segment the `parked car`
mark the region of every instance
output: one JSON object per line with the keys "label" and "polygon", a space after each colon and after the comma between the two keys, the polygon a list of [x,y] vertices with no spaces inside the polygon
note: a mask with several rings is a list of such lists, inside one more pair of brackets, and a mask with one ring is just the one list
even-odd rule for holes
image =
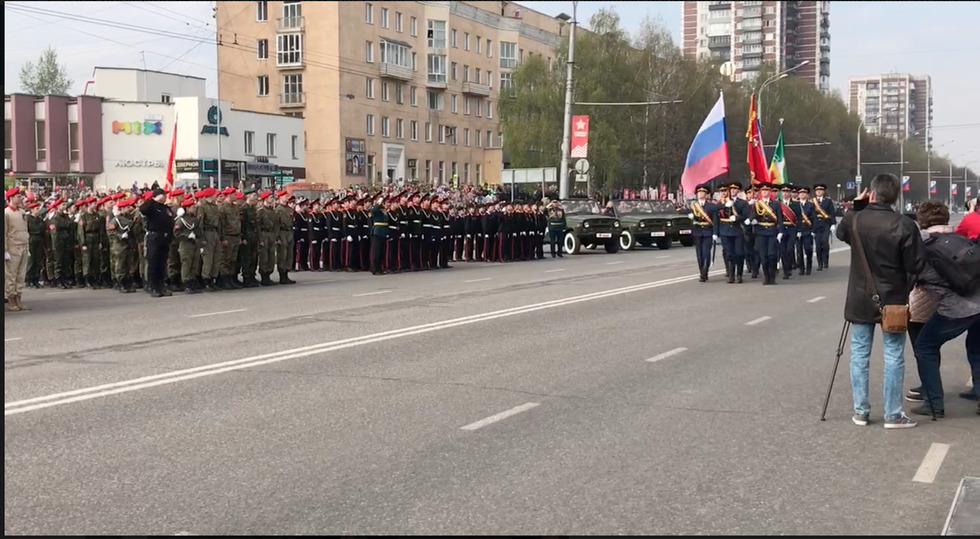
{"label": "parked car", "polygon": [[688,215],[679,213],[674,203],[668,200],[614,200],[614,209],[622,224],[622,232],[620,238],[620,249],[631,250],[637,246],[650,247],[655,245],[660,249],[669,249],[675,240],[683,246],[688,247],[693,245],[692,229],[694,225]]}
{"label": "parked car", "polygon": [[578,254],[583,246],[590,249],[603,245],[607,253],[617,253],[620,249],[620,239],[621,231],[620,220],[614,215],[607,215],[602,213],[598,205],[593,201],[585,199],[568,199],[560,201],[564,208],[568,227],[564,236],[563,245],[564,252],[568,254]]}

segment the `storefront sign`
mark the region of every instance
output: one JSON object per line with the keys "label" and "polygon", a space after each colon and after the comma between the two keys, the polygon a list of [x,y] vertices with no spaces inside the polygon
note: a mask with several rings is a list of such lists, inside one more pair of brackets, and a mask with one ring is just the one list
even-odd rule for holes
{"label": "storefront sign", "polygon": [[113,134],[117,134],[122,133],[140,135],[138,134],[154,135],[162,135],[162,121],[155,121],[147,120],[143,121],[122,122],[116,121],[112,121],[112,130]]}
{"label": "storefront sign", "polygon": [[200,172],[200,161],[192,159],[185,159],[181,160],[175,160],[175,168],[177,173],[196,173]]}
{"label": "storefront sign", "polygon": [[278,175],[278,170],[276,165],[267,163],[257,162],[250,163],[246,163],[246,174],[252,176],[267,176]]}
{"label": "storefront sign", "polygon": [[163,168],[165,163],[161,160],[121,160],[116,162],[116,167],[135,168]]}
{"label": "storefront sign", "polygon": [[[216,106],[211,106],[208,111],[207,116],[207,124],[202,129],[201,134],[219,134],[219,124],[223,118],[218,107]],[[220,135],[229,136],[229,132],[225,126],[220,126]]]}
{"label": "storefront sign", "polygon": [[365,155],[366,145],[364,139],[346,138],[346,174],[350,176],[366,176],[366,162]]}

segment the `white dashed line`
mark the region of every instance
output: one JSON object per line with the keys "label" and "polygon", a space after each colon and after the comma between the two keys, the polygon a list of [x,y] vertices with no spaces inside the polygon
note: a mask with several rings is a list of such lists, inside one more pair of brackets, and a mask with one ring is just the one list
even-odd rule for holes
{"label": "white dashed line", "polygon": [[745,323],[745,325],[752,326],[767,321],[771,319],[771,316],[764,316],[759,318]]}
{"label": "white dashed line", "polygon": [[353,297],[361,297],[378,295],[385,294],[392,292],[391,290],[382,290],[384,291],[380,291],[358,294],[354,294]]}
{"label": "white dashed line", "polygon": [[477,282],[488,281],[492,279],[493,278],[483,278],[479,279],[475,279],[463,281],[466,283],[473,283]]}
{"label": "white dashed line", "polygon": [[937,475],[950,446],[948,444],[936,443],[932,443],[915,475],[912,480],[913,482],[926,483],[933,483]]}
{"label": "white dashed line", "polygon": [[63,290],[50,292],[46,292],[45,295],[60,295],[73,293],[77,293],[85,290],[83,289],[66,289],[68,290]]}
{"label": "white dashed line", "polygon": [[624,263],[624,261],[616,261],[612,262],[608,262],[607,265],[615,265]]}
{"label": "white dashed line", "polygon": [[671,256],[669,255],[662,255],[654,257],[657,259],[664,259],[671,258]]}
{"label": "white dashed line", "polygon": [[206,313],[187,316],[190,318],[195,318],[213,316],[221,315],[226,314],[230,314],[244,312],[247,310],[245,309],[235,309],[237,310],[219,311],[221,312]]}
{"label": "white dashed line", "polygon": [[560,268],[558,269],[546,270],[545,273],[550,273],[566,271],[568,269],[564,268]]}
{"label": "white dashed line", "polygon": [[827,298],[823,296],[819,296],[806,301],[808,302],[806,303],[817,303]]}
{"label": "white dashed line", "polygon": [[5,343],[10,342],[22,340],[22,338],[10,338],[4,340]]}
{"label": "white dashed line", "polygon": [[681,353],[687,351],[688,349],[683,347],[679,347],[669,351],[665,352],[645,360],[651,363],[660,361]]}
{"label": "white dashed line", "polygon": [[538,403],[530,402],[524,404],[478,421],[462,427],[461,430],[465,430],[472,431],[497,422],[517,414],[531,409],[540,405]]}

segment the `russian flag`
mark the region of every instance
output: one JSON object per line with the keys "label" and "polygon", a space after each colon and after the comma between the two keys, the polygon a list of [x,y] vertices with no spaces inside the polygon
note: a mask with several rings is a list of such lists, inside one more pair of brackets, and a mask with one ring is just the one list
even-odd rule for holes
{"label": "russian flag", "polygon": [[954,182],[951,186],[951,194],[953,195],[957,195],[958,193],[958,189],[956,184]]}
{"label": "russian flag", "polygon": [[907,177],[903,177],[902,183],[902,187],[903,191],[910,191],[910,181],[909,177],[905,176]]}
{"label": "russian flag", "polygon": [[937,192],[937,182],[935,181],[931,181],[930,184],[930,194],[936,194]]}
{"label": "russian flag", "polygon": [[729,167],[725,113],[723,96],[721,94],[698,131],[688,152],[684,170],[681,180],[681,186],[685,194],[693,194],[698,186],[728,173]]}

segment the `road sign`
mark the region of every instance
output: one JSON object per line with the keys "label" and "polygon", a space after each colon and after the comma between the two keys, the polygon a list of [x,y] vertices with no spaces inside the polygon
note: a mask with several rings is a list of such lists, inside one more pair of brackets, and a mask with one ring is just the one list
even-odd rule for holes
{"label": "road sign", "polygon": [[580,174],[587,174],[590,168],[590,164],[587,159],[579,159],[574,166],[575,171]]}
{"label": "road sign", "polygon": [[846,188],[849,189],[855,189],[856,187],[856,186],[855,182],[847,182],[846,184]]}
{"label": "road sign", "polygon": [[861,175],[857,175],[855,178],[856,185],[857,183],[859,186],[862,182],[862,177]]}

